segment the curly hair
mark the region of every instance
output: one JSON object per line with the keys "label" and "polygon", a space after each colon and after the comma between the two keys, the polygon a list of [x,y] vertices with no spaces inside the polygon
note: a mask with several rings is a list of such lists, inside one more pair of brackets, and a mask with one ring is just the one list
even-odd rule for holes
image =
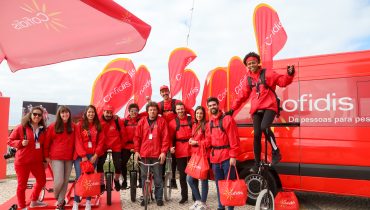
{"label": "curly hair", "polygon": [[249,57],[253,57],[257,58],[258,62],[259,65],[260,61],[260,57],[257,53],[253,52],[249,52],[248,55],[247,53],[243,60],[244,65],[247,65],[247,60]]}

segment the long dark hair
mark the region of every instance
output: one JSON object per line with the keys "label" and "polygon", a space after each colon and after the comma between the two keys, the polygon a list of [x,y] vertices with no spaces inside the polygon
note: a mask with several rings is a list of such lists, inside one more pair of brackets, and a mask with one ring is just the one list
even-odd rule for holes
{"label": "long dark hair", "polygon": [[64,123],[60,115],[64,112],[68,112],[70,116],[67,122],[67,133],[69,133],[69,134],[73,132],[72,127],[72,118],[70,109],[66,106],[63,105],[59,107],[57,111],[56,118],[55,128],[55,132],[59,134],[64,132]]}
{"label": "long dark hair", "polygon": [[[194,122],[198,124],[197,129],[196,127],[195,133],[200,129],[202,129],[203,132],[205,130],[206,120],[206,115],[205,108],[202,106],[197,106],[194,113],[195,117],[194,115]],[[199,122],[196,117],[196,113],[198,110],[202,110],[203,114],[203,117]]]}
{"label": "long dark hair", "polygon": [[93,123],[95,126],[98,132],[100,132],[102,129],[102,127],[99,120],[97,111],[94,105],[91,105],[87,106],[83,115],[82,123],[82,127],[83,129],[88,130],[89,128],[89,123],[87,117],[87,112],[91,107],[94,110],[95,114],[93,121]]}
{"label": "long dark hair", "polygon": [[[38,110],[42,112],[40,113],[43,114],[43,109],[39,106],[34,106],[36,107],[32,107],[31,111],[24,116],[21,121],[21,123],[23,127],[30,126],[31,120],[32,122],[31,116],[34,110]],[[41,119],[38,125],[44,127],[45,130],[46,126],[46,125],[43,117],[41,117]]]}

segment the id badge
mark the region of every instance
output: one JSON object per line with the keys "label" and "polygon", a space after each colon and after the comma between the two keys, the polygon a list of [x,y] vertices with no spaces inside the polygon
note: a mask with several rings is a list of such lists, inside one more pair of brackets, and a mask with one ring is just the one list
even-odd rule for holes
{"label": "id badge", "polygon": [[40,149],[40,144],[41,143],[37,142],[35,144],[35,149]]}
{"label": "id badge", "polygon": [[92,148],[92,142],[89,141],[88,144],[88,148]]}
{"label": "id badge", "polygon": [[149,135],[149,138],[147,139],[152,140],[153,138],[153,136],[151,132]]}

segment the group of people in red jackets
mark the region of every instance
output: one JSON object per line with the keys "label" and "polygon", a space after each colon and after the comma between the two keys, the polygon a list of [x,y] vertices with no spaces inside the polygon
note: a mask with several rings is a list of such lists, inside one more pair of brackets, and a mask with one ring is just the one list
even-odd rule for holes
{"label": "group of people in red jackets", "polygon": [[[292,82],[294,74],[294,68],[289,67],[286,75],[281,75],[271,71],[266,71],[265,78],[266,85],[259,87],[261,83],[259,77],[262,70],[259,55],[251,52],[245,56],[244,61],[254,85],[245,87],[241,98],[237,100],[228,112],[224,113],[219,109],[219,102],[217,98],[211,97],[207,99],[208,121],[206,109],[200,105],[194,110],[184,105],[181,101],[170,98],[170,89],[164,85],[160,87],[160,93],[164,100],[158,103],[148,100],[145,112],[139,114],[139,108],[137,104],[129,104],[129,116],[121,119],[113,113],[113,107],[107,104],[103,109],[102,116],[98,116],[97,110],[93,105],[89,105],[86,109],[81,120],[76,124],[72,122],[70,109],[65,106],[60,106],[57,111],[56,122],[51,124],[47,129],[43,117],[43,110],[39,107],[33,107],[30,113],[24,116],[20,125],[16,127],[9,137],[8,144],[17,149],[14,163],[18,182],[17,192],[18,206],[22,209],[27,209],[25,195],[28,178],[31,173],[37,180],[31,196],[30,208],[43,207],[48,204],[37,200],[39,194],[46,181],[45,168],[50,163],[54,176],[54,194],[57,201],[57,209],[65,209],[65,197],[73,164],[76,172],[76,180],[81,174],[80,162],[89,161],[96,166],[98,172],[103,172],[103,165],[107,156],[107,149],[111,149],[115,169],[114,182],[114,187],[117,191],[127,188],[127,163],[132,153],[136,161],[140,158],[142,162],[151,163],[159,161],[161,165],[155,165],[152,170],[154,176],[155,196],[157,206],[163,206],[163,170],[167,152],[171,152],[173,159],[173,172],[179,171],[181,194],[180,204],[188,203],[188,184],[192,192],[194,203],[189,209],[209,209],[206,203],[208,192],[208,180],[201,180],[201,191],[199,191],[198,180],[186,174],[185,169],[192,154],[199,153],[202,146],[208,150],[204,153],[209,159],[215,180],[218,198],[218,209],[226,209],[220,202],[220,195],[218,187],[218,180],[225,180],[230,168],[230,179],[236,179],[235,169],[236,161],[240,148],[240,143],[236,124],[232,117],[233,112],[247,99],[251,97],[252,105],[251,114],[253,118],[255,129],[254,149],[256,158],[256,167],[259,163],[261,132],[268,136],[273,148],[274,162],[278,162],[281,158],[274,136],[270,128],[273,118],[277,112],[275,97],[273,92],[276,86],[286,86]],[[78,210],[81,199],[75,194],[72,210]],[[141,184],[146,179],[147,167],[141,167]],[[91,210],[91,198],[86,198],[85,210]],[[174,172],[171,187],[177,187]],[[119,182],[122,174],[122,182]]]}

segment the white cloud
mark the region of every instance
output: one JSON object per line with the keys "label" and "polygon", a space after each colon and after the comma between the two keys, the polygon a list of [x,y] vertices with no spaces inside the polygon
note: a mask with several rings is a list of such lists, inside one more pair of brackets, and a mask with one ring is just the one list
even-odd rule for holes
{"label": "white cloud", "polygon": [[[120,57],[131,58],[137,68],[141,64],[145,64],[151,72],[153,87],[153,100],[160,100],[158,89],[161,84],[169,84],[168,77],[168,57],[173,49],[185,46],[193,0],[145,0],[139,1],[129,0],[125,1],[121,0],[118,3],[152,26],[152,30],[147,43],[143,51],[133,54],[99,57],[72,61],[11,73],[5,61],[0,65],[0,90],[6,96],[11,97],[10,120],[11,125],[18,123],[20,119],[21,105],[23,100],[35,101],[56,102],[60,104],[68,104],[85,105],[90,103],[91,88],[96,77],[110,60]],[[364,0],[353,1],[349,0],[327,1],[309,0],[296,1],[292,0],[270,0],[264,2],[270,4],[278,13],[288,35],[288,40],[285,46],[276,58],[283,58],[314,55],[368,49],[370,46],[370,17],[370,6],[368,1]],[[188,47],[194,50],[199,56],[188,66],[196,72],[202,86],[209,70],[213,69],[218,66],[226,66],[230,58],[235,55],[243,57],[248,51],[257,51],[252,22],[252,17],[255,6],[262,2],[254,0],[195,0]]]}

